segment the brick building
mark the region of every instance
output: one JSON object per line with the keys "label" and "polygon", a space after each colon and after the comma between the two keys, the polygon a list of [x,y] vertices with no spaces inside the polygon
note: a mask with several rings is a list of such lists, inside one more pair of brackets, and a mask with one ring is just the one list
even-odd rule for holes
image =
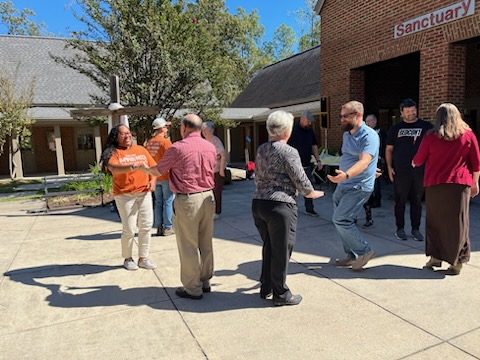
{"label": "brick building", "polygon": [[367,0],[318,0],[315,9],[321,16],[321,32],[320,87],[321,95],[327,98],[330,131],[328,135],[330,147],[339,147],[341,138],[338,116],[342,104],[353,99],[363,102],[367,112],[379,115],[380,126],[386,129],[400,119],[398,105],[402,98],[411,97],[418,103],[420,117],[432,121],[437,106],[445,101],[455,103],[463,113],[465,119],[479,135],[480,128],[480,18],[480,9],[474,0],[426,0],[422,1],[400,0],[371,1]]}

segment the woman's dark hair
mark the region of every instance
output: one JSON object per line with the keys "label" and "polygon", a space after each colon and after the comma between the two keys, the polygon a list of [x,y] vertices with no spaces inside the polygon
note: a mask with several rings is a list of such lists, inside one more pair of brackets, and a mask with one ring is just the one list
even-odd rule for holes
{"label": "woman's dark hair", "polygon": [[126,125],[120,124],[111,129],[110,133],[108,135],[106,142],[105,148],[102,153],[100,160],[101,169],[105,172],[109,172],[108,169],[108,163],[113,153],[118,147],[119,144],[118,141],[119,128]]}

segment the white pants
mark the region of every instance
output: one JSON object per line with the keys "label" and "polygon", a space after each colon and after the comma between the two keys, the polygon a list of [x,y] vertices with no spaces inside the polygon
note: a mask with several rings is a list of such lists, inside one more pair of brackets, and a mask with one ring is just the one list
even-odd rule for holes
{"label": "white pants", "polygon": [[150,192],[144,192],[140,193],[132,193],[117,195],[114,197],[120,216],[122,224],[122,233],[121,237],[122,251],[122,256],[126,259],[132,257],[132,251],[135,233],[138,225],[138,253],[139,257],[148,257],[150,241],[151,237],[150,233],[153,223],[152,197]]}

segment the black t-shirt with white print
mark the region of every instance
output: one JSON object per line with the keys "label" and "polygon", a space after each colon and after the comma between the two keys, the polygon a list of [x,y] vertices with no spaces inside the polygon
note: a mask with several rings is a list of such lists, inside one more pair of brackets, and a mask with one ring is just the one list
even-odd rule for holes
{"label": "black t-shirt with white print", "polygon": [[417,151],[424,136],[428,130],[432,128],[432,123],[419,119],[416,122],[412,123],[401,122],[392,126],[389,130],[386,145],[394,145],[393,154],[393,167],[395,171],[410,170],[412,169],[411,162]]}

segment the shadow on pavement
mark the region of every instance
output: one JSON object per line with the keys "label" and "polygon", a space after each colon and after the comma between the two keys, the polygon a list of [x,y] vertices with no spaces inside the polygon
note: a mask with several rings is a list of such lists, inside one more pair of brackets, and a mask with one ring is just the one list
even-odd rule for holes
{"label": "shadow on pavement", "polygon": [[[427,280],[438,279],[442,279],[446,276],[441,270],[435,271],[419,268],[389,264],[376,266],[368,266],[362,271],[357,272],[345,267],[337,267],[330,262],[326,263],[318,262],[312,263],[302,262],[291,262],[289,268],[289,275],[302,274],[333,279],[356,279],[389,280],[412,279],[423,279]],[[261,270],[261,261],[257,260],[239,264],[236,270],[215,270],[215,277],[230,276],[241,274],[250,279],[256,281],[259,279]]]}
{"label": "shadow on pavement", "polygon": [[119,266],[109,266],[90,264],[73,264],[71,265],[55,265],[35,267],[15,270],[7,272],[4,275],[14,281],[23,284],[48,289],[51,293],[45,298],[49,306],[65,308],[101,307],[122,305],[133,306],[147,305],[154,309],[187,311],[196,313],[228,311],[237,309],[266,307],[271,305],[270,301],[260,299],[258,293],[252,294],[244,293],[245,289],[237,289],[235,293],[216,291],[204,295],[204,298],[200,301],[178,298],[174,296],[175,288],[169,287],[140,287],[123,289],[116,285],[74,286],[67,286],[57,283],[48,284],[38,279],[99,274],[103,272],[123,268]]}
{"label": "shadow on pavement", "polygon": [[120,239],[121,237],[121,231],[112,231],[110,232],[106,232],[88,235],[77,235],[64,238],[67,240],[84,240],[88,241],[109,240],[113,240]]}

